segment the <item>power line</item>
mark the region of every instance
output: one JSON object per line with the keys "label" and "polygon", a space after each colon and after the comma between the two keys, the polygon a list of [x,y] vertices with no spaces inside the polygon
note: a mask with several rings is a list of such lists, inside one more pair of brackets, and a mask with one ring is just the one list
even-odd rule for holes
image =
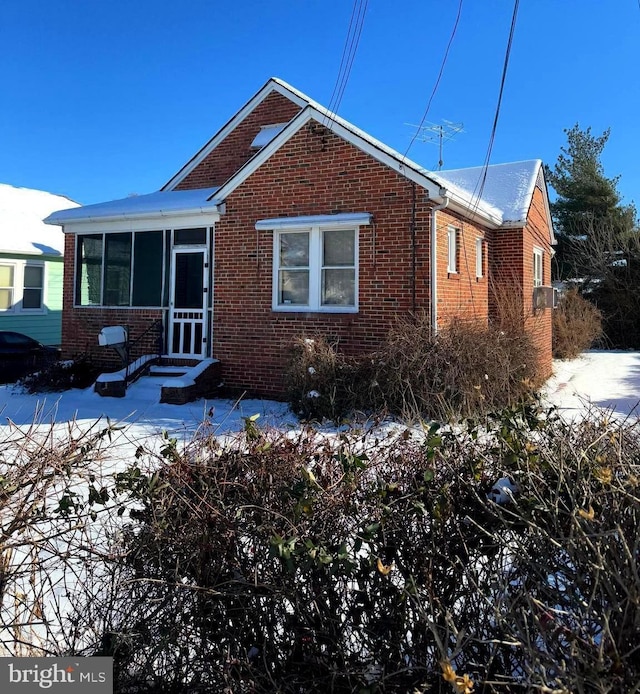
{"label": "power line", "polygon": [[[352,10],[348,29],[342,54],[337,78],[328,107],[328,111],[333,114],[337,114],[350,76],[361,36],[368,4],[368,0],[354,0],[354,4]],[[332,120],[332,116],[328,115],[325,120],[325,126]]]}
{"label": "power line", "polygon": [[[506,78],[510,57],[517,18],[519,6],[519,0],[515,0],[512,16],[509,35],[504,59],[498,98],[495,111],[494,119],[488,145],[487,152],[483,165],[483,171],[478,183],[476,184],[477,194],[476,202],[479,203],[485,185],[488,172],[488,168],[495,139]],[[476,191],[474,191],[474,196],[476,195]]]}
{"label": "power line", "polygon": [[420,123],[403,156],[403,160],[406,158],[411,148],[417,137],[418,133],[422,128],[425,122],[435,95],[439,86],[453,41],[456,34],[461,14],[463,0],[459,0],[457,14],[449,40],[441,64],[439,72],[430,97]]}
{"label": "power line", "polygon": [[[519,0],[515,0],[508,39],[504,58],[499,91],[491,132],[481,175],[472,194],[472,201],[471,205],[472,209],[477,208],[482,197],[488,173],[488,168],[495,139],[508,68],[519,7]],[[469,272],[464,235],[464,225],[462,225],[461,236],[462,234],[462,246],[464,249],[466,267],[470,289],[472,288],[471,276]],[[475,303],[473,300],[473,291],[471,291],[472,308],[475,315]]]}

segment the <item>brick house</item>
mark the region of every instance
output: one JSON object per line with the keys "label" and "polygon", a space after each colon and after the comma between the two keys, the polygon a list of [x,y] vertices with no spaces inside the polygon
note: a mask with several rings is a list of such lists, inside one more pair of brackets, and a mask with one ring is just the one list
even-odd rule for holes
{"label": "brick house", "polygon": [[159,337],[161,352],[175,359],[219,359],[225,385],[274,398],[284,394],[283,371],[293,338],[320,333],[335,338],[348,353],[363,352],[379,345],[395,315],[428,310],[435,331],[457,316],[486,322],[496,309],[493,287],[499,287],[516,298],[526,325],[535,335],[541,377],[551,373],[551,312],[546,292],[535,287],[549,285],[553,234],[542,164],[539,160],[431,173],[276,78],[270,80],[235,114],[220,131],[157,192],[53,213],[46,221],[63,227],[66,238],[62,350],[69,356],[87,351],[106,363],[108,354],[97,346],[97,333],[106,325],[126,325],[137,352],[154,352]]}

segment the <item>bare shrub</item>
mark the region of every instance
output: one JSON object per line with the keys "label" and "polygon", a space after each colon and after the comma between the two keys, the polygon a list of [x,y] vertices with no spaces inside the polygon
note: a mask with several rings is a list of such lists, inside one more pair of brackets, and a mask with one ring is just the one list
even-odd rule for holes
{"label": "bare shrub", "polygon": [[28,393],[52,392],[68,390],[72,388],[85,388],[93,384],[100,372],[87,354],[77,356],[71,360],[63,360],[54,362],[38,371],[28,375],[19,381],[19,385]]}
{"label": "bare shrub", "polygon": [[518,324],[514,327],[505,319],[498,324],[489,326],[470,321],[454,320],[434,337],[427,314],[397,318],[380,350],[357,358],[347,357],[339,352],[337,345],[329,343],[321,337],[300,340],[296,343],[288,375],[290,401],[295,412],[308,419],[329,418],[337,422],[355,411],[389,411],[400,416],[406,421],[417,421],[424,418],[447,421],[489,412],[530,398],[536,383],[536,352],[530,336]]}
{"label": "bare shrub", "polygon": [[474,322],[455,320],[435,336],[430,336],[428,320],[424,316],[416,320],[397,320],[376,362],[375,378],[380,387],[381,400],[388,409],[414,421],[423,417],[445,421],[486,413],[521,401],[531,396],[535,371],[535,350],[528,335],[522,331],[507,332],[499,327],[482,325]]}
{"label": "bare shrub", "polygon": [[567,426],[528,407],[510,410],[456,432],[434,426],[424,431],[346,435],[328,441],[310,430],[296,435],[259,431],[249,419],[243,436],[224,445],[212,438],[182,452],[169,444],[164,465],[152,476],[133,468],[117,478],[118,493],[130,494],[137,506],[123,532],[110,599],[103,602],[100,623],[108,626],[95,651],[115,656],[119,692],[297,692],[534,692],[637,692],[640,584],[636,565],[640,546],[640,441],[636,429],[596,417]]}
{"label": "bare shrub", "polygon": [[553,351],[554,357],[562,359],[571,359],[576,357],[582,352],[591,347],[602,335],[602,314],[595,305],[580,295],[577,289],[573,288],[562,294],[556,309],[553,313]]}
{"label": "bare shrub", "polygon": [[[0,432],[0,656],[61,655],[69,639],[76,644],[84,638],[69,620],[77,601],[86,604],[95,598],[91,577],[94,566],[102,564],[99,535],[92,521],[108,498],[107,490],[96,481],[96,465],[105,442],[109,441],[113,429],[110,425],[80,429],[70,422],[66,428],[44,424],[37,418],[30,426],[21,427],[11,422]],[[92,509],[86,504],[93,498]]]}
{"label": "bare shrub", "polygon": [[339,351],[337,343],[328,340],[323,336],[319,335],[312,337],[305,337],[297,339],[292,346],[290,362],[287,372],[288,397],[292,410],[297,414],[307,420],[319,420],[327,418],[333,421],[339,421],[355,410],[361,408],[366,400],[362,389],[367,382],[363,377],[365,369],[365,360],[348,357]]}

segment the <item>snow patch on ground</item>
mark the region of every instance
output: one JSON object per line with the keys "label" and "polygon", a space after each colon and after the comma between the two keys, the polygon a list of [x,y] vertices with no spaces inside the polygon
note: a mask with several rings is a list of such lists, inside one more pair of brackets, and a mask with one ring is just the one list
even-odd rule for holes
{"label": "snow patch on ground", "polygon": [[571,419],[584,414],[592,407],[602,408],[618,419],[629,418],[635,420],[640,416],[640,352],[613,350],[593,350],[584,353],[574,360],[554,361],[554,375],[546,383],[544,389],[544,401],[553,406],[565,417]]}

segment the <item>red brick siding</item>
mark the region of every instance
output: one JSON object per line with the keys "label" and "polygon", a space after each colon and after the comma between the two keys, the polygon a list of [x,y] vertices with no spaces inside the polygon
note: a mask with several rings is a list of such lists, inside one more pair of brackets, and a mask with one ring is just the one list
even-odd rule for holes
{"label": "red brick siding", "polygon": [[491,232],[490,268],[495,287],[495,294],[491,296],[490,315],[497,317],[499,301],[508,301],[510,296],[519,305],[526,330],[530,331],[536,347],[539,366],[538,377],[543,380],[552,373],[552,345],[551,340],[552,308],[533,310],[533,249],[537,247],[543,249],[543,284],[551,284],[551,255],[550,234],[542,191],[536,186],[525,228],[503,229]]}
{"label": "red brick siding", "polygon": [[[213,340],[214,356],[222,361],[225,384],[262,395],[281,396],[285,386],[283,376],[290,346],[295,337],[321,333],[339,341],[342,350],[354,354],[377,348],[396,315],[429,308],[429,240],[430,206],[426,201],[425,191],[355,147],[322,128],[320,124],[311,122],[257,170],[227,200],[226,213],[216,227]],[[255,230],[255,222],[261,218],[338,213],[342,212],[368,212],[374,215],[374,224],[359,229],[359,310],[357,314],[284,313],[272,311],[273,232]],[[469,286],[467,275],[443,293],[443,305],[451,315],[456,310],[468,312],[473,292],[478,313],[486,315],[486,283]],[[415,283],[412,278],[412,211],[415,190]],[[475,244],[475,232],[467,234],[465,226],[465,244]],[[441,259],[440,266],[446,268],[446,260]]]}
{"label": "red brick siding", "polygon": [[257,153],[251,148],[251,143],[263,125],[289,122],[300,111],[300,107],[279,93],[273,92],[262,101],[217,147],[176,186],[177,190],[220,186]]}
{"label": "red brick siding", "polygon": [[[437,213],[438,261],[437,265],[438,285],[438,327],[443,328],[454,318],[470,319],[486,323],[488,314],[487,247],[483,247],[485,258],[482,278],[476,278],[476,238],[486,239],[486,231],[481,227],[466,221],[445,208]],[[448,227],[457,228],[457,273],[448,273]]]}
{"label": "red brick siding", "polygon": [[550,235],[542,191],[536,186],[529,212],[527,224],[524,231],[524,248],[525,270],[524,280],[525,294],[525,302],[529,302],[526,325],[531,331],[538,351],[539,375],[540,379],[549,377],[552,372],[552,308],[532,310],[533,275],[533,252],[534,246],[543,249],[543,285],[551,285],[551,256]]}

